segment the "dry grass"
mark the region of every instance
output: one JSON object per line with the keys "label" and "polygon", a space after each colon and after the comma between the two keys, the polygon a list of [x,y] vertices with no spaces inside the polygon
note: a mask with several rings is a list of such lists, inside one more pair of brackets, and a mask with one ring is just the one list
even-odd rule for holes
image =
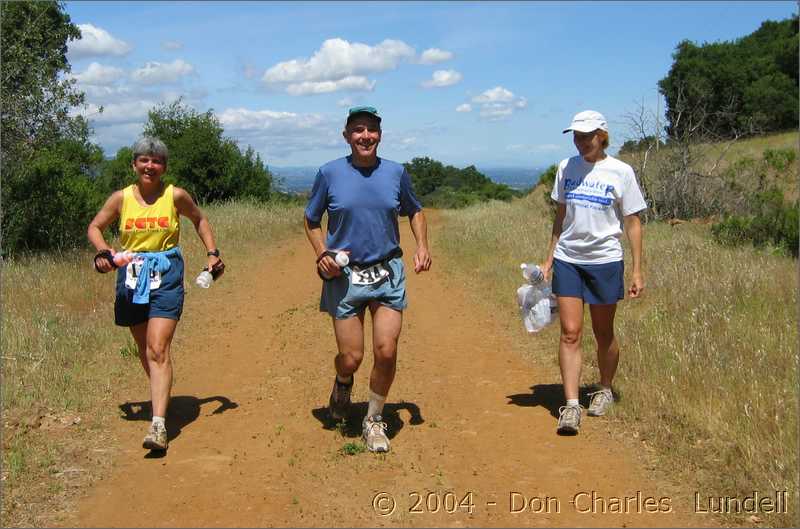
{"label": "dry grass", "polygon": [[[113,276],[94,273],[91,264],[92,251],[85,250],[9,260],[4,263],[2,282],[2,342],[3,482],[2,526],[40,526],[53,524],[57,519],[53,514],[75,489],[96,477],[99,468],[108,463],[103,446],[114,441],[105,434],[109,419],[114,419],[113,397],[122,386],[145,383],[133,343],[127,330],[113,325]],[[292,233],[302,232],[301,209],[296,206],[231,203],[206,208],[225,260],[232,270],[246,270],[248,261],[256,249],[263,249]],[[187,261],[186,284],[190,283],[205,263],[205,251],[191,224],[182,219],[182,247]],[[187,305],[194,290],[187,288]]]}
{"label": "dry grass", "polygon": [[[645,226],[645,271],[648,288],[644,300],[622,302],[615,327],[622,347],[621,363],[615,384],[623,399],[611,419],[657,448],[663,466],[674,477],[709,496],[746,495],[758,490],[765,494],[787,489],[790,496],[789,515],[764,515],[765,523],[776,527],[797,524],[798,488],[798,394],[797,261],[745,248],[727,249],[712,242],[707,225],[688,223],[675,226],[653,223]],[[512,203],[493,203],[445,213],[445,225],[435,242],[453,265],[453,273],[469,277],[469,283],[481,285],[480,296],[492,310],[519,320],[512,293],[522,281],[517,264],[524,261],[540,262],[544,258],[552,222],[539,190]],[[548,362],[554,365],[558,330],[548,329],[525,346],[541,359],[544,340],[551,340]],[[587,321],[584,336],[584,383],[595,382],[594,346]],[[730,516],[724,523],[743,524],[745,518]]]}

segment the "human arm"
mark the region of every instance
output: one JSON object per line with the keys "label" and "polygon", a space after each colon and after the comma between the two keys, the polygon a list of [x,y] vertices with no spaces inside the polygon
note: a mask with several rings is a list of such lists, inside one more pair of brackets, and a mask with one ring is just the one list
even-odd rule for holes
{"label": "human arm", "polygon": [[[95,216],[90,223],[87,230],[87,236],[91,244],[100,252],[105,250],[114,253],[111,247],[104,238],[103,231],[115,220],[119,217],[121,211],[123,195],[122,191],[117,191],[110,196],[100,210]],[[110,271],[114,268],[110,262],[106,259],[95,259],[95,265],[98,271],[105,273]]]}
{"label": "human arm", "polygon": [[413,258],[415,274],[424,271],[428,271],[432,263],[428,245],[427,234],[427,223],[423,210],[419,210],[410,216],[410,226],[417,244],[417,248]]}
{"label": "human arm", "polygon": [[638,212],[623,217],[624,225],[631,248],[632,260],[632,281],[628,291],[630,297],[635,298],[640,297],[645,287],[642,269],[642,252],[643,242],[641,221]]}
{"label": "human arm", "polygon": [[554,256],[554,251],[563,229],[563,223],[566,213],[566,205],[558,202],[551,233],[551,239],[548,248],[547,256],[545,260],[540,266],[546,280],[550,280]]}
{"label": "human arm", "polygon": [[324,276],[331,277],[337,277],[342,273],[339,267],[335,262],[334,258],[327,254],[327,249],[324,241],[324,237],[320,223],[312,221],[304,215],[304,226],[306,235],[313,249],[316,256],[318,269]]}
{"label": "human arm", "polygon": [[[189,218],[193,224],[197,233],[207,250],[210,251],[217,249],[211,225],[203,211],[198,207],[190,195],[183,189],[178,187],[174,187],[173,196],[174,203],[178,214]],[[208,255],[208,270],[210,270],[222,260],[218,257],[213,255]]]}

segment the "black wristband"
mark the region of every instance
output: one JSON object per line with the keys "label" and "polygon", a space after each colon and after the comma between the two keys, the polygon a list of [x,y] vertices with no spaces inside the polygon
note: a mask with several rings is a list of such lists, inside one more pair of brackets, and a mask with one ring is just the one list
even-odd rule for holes
{"label": "black wristband", "polygon": [[323,252],[317,257],[316,261],[317,265],[325,256],[329,256],[334,257],[335,253],[331,251],[327,250]]}
{"label": "black wristband", "polygon": [[220,256],[220,252],[218,248],[207,252],[207,256],[214,256],[219,258]]}
{"label": "black wristband", "polygon": [[114,262],[113,257],[110,250],[106,249],[97,253],[94,258],[94,267],[97,272],[103,273],[99,268],[97,264],[97,259],[101,258],[106,259],[109,264],[114,268],[118,268]]}

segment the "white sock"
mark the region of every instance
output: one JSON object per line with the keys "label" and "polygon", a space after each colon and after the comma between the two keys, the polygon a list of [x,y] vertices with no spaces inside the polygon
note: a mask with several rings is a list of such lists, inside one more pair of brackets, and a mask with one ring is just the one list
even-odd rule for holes
{"label": "white sock", "polygon": [[341,384],[350,385],[353,381],[353,375],[351,375],[347,377],[343,377],[337,373],[336,377],[337,381]]}
{"label": "white sock", "polygon": [[572,406],[576,407],[579,406],[579,400],[577,399],[567,399],[566,404],[567,407],[571,407]]}
{"label": "white sock", "polygon": [[369,395],[368,408],[367,417],[370,418],[376,415],[382,415],[383,410],[386,399],[386,396],[382,396],[370,390]]}
{"label": "white sock", "polygon": [[153,416],[152,420],[152,424],[157,425],[155,424],[160,424],[161,426],[165,426],[165,417]]}
{"label": "white sock", "polygon": [[612,393],[612,388],[609,386],[605,386],[601,384],[597,384],[600,388],[600,390],[605,392]]}

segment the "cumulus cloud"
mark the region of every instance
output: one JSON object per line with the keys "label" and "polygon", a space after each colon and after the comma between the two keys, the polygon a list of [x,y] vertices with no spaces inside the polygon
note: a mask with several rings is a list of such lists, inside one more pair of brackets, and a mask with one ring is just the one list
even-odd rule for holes
{"label": "cumulus cloud", "polygon": [[317,82],[307,81],[300,83],[293,83],[288,85],[286,89],[287,93],[294,96],[327,93],[344,90],[372,91],[375,85],[375,81],[371,81],[365,77],[361,76],[349,76],[342,79],[334,81],[321,81]]}
{"label": "cumulus cloud", "polygon": [[142,122],[146,120],[148,113],[158,102],[151,100],[135,100],[116,103],[110,103],[102,105],[103,109],[102,113],[99,112],[99,105],[92,103],[86,105],[86,110],[82,113],[90,119],[93,124],[102,125],[111,125],[128,124]]}
{"label": "cumulus cloud", "polygon": [[78,73],[72,76],[79,83],[83,85],[93,85],[100,86],[112,84],[124,76],[124,70],[114,67],[102,65],[96,62],[92,62],[84,72]]}
{"label": "cumulus cloud", "polygon": [[131,74],[131,78],[135,81],[139,83],[148,85],[172,83],[177,82],[181,78],[194,72],[194,67],[190,64],[180,59],[177,59],[171,63],[147,62],[144,67],[136,70]]}
{"label": "cumulus cloud", "polygon": [[183,49],[184,45],[178,41],[167,40],[162,42],[161,45],[162,49],[169,51],[174,51]]}
{"label": "cumulus cloud", "polygon": [[121,40],[117,39],[105,30],[90,24],[78,24],[81,34],[81,38],[68,44],[68,53],[71,60],[94,56],[108,55],[121,56],[127,54],[133,47]]}
{"label": "cumulus cloud", "polygon": [[461,81],[463,77],[462,74],[455,70],[438,70],[433,72],[432,79],[423,82],[422,86],[426,88],[443,87],[454,85]]}
{"label": "cumulus cloud", "polygon": [[453,53],[448,51],[443,50],[436,48],[431,48],[426,50],[422,53],[420,57],[419,62],[423,64],[428,64],[430,65],[440,63],[449,60],[453,58]]}
{"label": "cumulus cloud", "polygon": [[510,116],[516,111],[527,107],[527,100],[523,97],[517,96],[507,89],[501,86],[496,86],[471,99],[472,102],[480,106],[480,117],[490,120],[496,120],[503,119]]}
{"label": "cumulus cloud", "polygon": [[456,107],[456,112],[464,113],[469,112],[471,112],[472,108],[471,104],[465,103]]}
{"label": "cumulus cloud", "polygon": [[411,60],[415,55],[414,49],[402,41],[387,39],[373,47],[362,43],[352,43],[339,38],[325,40],[319,50],[310,58],[295,59],[278,63],[267,70],[261,80],[268,85],[286,85],[286,91],[292,95],[301,95],[323,93],[340,90],[372,90],[374,82],[367,79],[364,75],[395,69],[403,61]]}

